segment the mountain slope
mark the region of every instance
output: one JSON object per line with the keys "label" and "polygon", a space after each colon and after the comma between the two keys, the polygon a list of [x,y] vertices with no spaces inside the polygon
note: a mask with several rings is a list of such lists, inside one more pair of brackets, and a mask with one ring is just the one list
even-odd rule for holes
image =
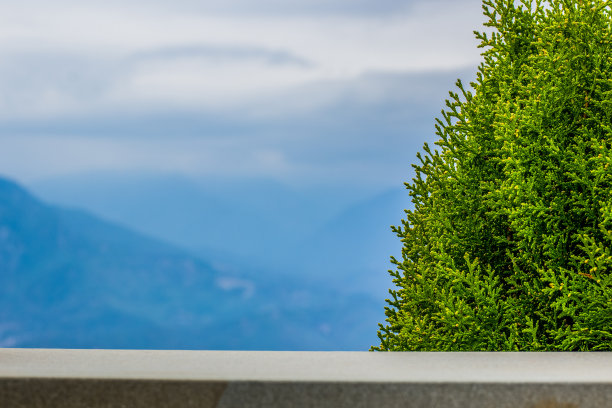
{"label": "mountain slope", "polygon": [[[2,320],[22,326],[26,339],[28,327],[47,327],[46,333],[53,333],[55,327],[84,325],[88,329],[97,320],[119,326],[118,322],[122,319],[154,331],[179,314],[185,321],[197,319],[209,309],[224,307],[223,303],[232,300],[230,295],[215,285],[219,275],[211,267],[175,248],[99,220],[85,213],[54,208],[40,202],[12,182],[0,178],[0,276],[2,311]],[[192,314],[185,317],[185,311]]]}
{"label": "mountain slope", "polygon": [[257,280],[255,276],[224,274],[184,251],[100,220],[84,212],[62,209],[44,204],[14,183],[0,178],[0,346],[42,347],[165,348],[337,350],[364,349],[375,342],[376,322],[380,320],[382,308],[379,302],[362,295],[344,296],[329,288],[309,285],[298,280]]}
{"label": "mountain slope", "polygon": [[190,178],[185,176],[162,174],[141,174],[90,173],[53,178],[30,184],[33,191],[47,201],[73,207],[83,208],[135,230],[191,250],[222,258],[228,255],[234,259],[239,258],[249,263],[257,262],[271,269],[285,264],[293,257],[286,253],[305,237],[310,235],[328,219],[364,193],[345,189],[318,188],[300,190],[266,178],[238,179],[218,179],[211,177]]}
{"label": "mountain slope", "polygon": [[303,241],[296,251],[302,254],[299,258],[304,260],[301,266],[304,270],[314,271],[321,276],[329,276],[331,285],[343,285],[372,294],[375,298],[384,299],[391,284],[391,279],[386,271],[391,267],[390,255],[398,256],[401,252],[401,242],[391,230],[390,226],[399,224],[404,214],[404,209],[411,207],[410,198],[403,188],[389,190],[354,204],[338,214],[314,233]]}

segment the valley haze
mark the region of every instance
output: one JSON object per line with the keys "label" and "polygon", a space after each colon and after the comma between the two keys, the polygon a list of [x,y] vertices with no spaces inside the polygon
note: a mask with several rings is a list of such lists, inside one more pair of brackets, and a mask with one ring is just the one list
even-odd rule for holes
{"label": "valley haze", "polygon": [[273,273],[240,263],[233,264],[231,268],[218,268],[190,252],[100,219],[86,212],[62,208],[44,203],[13,182],[2,178],[0,182],[0,254],[1,306],[0,345],[6,347],[210,349],[315,350],[355,350],[367,348],[375,339],[374,328],[381,317],[382,301],[358,287],[351,288],[329,285],[323,280],[293,273]]}

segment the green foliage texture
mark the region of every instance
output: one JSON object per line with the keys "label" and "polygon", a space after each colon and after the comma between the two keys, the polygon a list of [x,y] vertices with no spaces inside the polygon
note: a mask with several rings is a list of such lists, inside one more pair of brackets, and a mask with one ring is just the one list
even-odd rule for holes
{"label": "green foliage texture", "polygon": [[612,2],[599,0],[560,0],[540,1],[484,0],[485,32],[474,32],[481,43],[483,60],[469,91],[459,80],[436,124],[436,149],[425,144],[412,181],[406,185],[415,208],[407,211],[401,226],[392,228],[403,241],[402,261],[392,258],[394,290],[390,290],[385,324],[380,324],[378,350],[458,351],[463,350],[612,350]]}

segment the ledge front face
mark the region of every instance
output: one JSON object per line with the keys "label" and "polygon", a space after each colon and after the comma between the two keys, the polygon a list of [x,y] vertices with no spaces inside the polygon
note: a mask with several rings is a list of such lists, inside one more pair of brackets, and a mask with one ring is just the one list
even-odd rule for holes
{"label": "ledge front face", "polygon": [[0,349],[0,407],[165,407],[443,407],[612,408],[612,353],[417,353],[192,351],[168,351]]}

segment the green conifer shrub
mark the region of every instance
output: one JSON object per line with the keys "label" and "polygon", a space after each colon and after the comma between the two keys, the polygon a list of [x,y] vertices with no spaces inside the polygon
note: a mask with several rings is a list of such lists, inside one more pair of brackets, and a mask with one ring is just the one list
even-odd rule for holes
{"label": "green conifer shrub", "polygon": [[425,144],[411,184],[406,184],[414,206],[394,230],[403,242],[402,260],[392,259],[394,288],[386,308],[386,322],[378,332],[381,344],[372,350],[612,350],[612,1],[599,0],[484,0],[483,7],[489,33],[474,32],[484,48],[482,61],[470,91],[459,80],[436,126],[436,149]]}

